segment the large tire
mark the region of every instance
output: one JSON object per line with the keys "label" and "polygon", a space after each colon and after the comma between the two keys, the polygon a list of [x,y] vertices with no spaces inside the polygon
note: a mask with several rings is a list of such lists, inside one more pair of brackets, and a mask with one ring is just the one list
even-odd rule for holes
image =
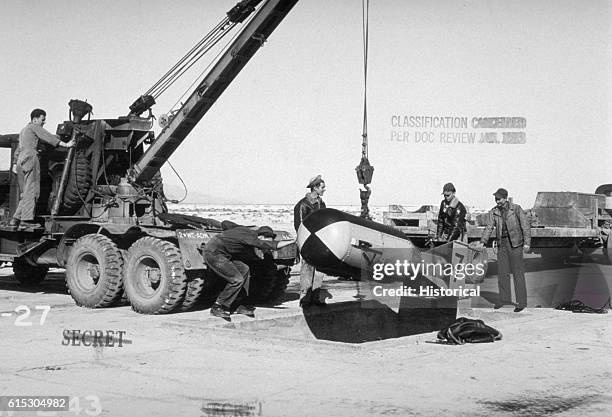
{"label": "large tire", "polygon": [[117,301],[121,296],[124,271],[124,259],[116,244],[109,238],[103,235],[95,234],[88,234],[76,240],[70,250],[66,266],[66,281],[69,292],[77,305],[92,308],[106,307]]}
{"label": "large tire", "polygon": [[262,303],[274,301],[277,298],[284,293],[289,281],[289,272],[287,272],[288,268],[278,270],[274,264],[271,267],[264,270],[254,272],[251,278],[250,287],[250,291],[248,299],[252,303]]}
{"label": "large tire", "polygon": [[193,275],[188,282],[186,288],[185,297],[179,309],[181,311],[187,311],[196,305],[200,299],[205,286],[205,281],[202,273],[201,275]]}
{"label": "large tire", "polygon": [[277,271],[275,283],[272,290],[268,296],[267,301],[273,301],[277,299],[284,294],[289,283],[289,279],[291,270],[288,266],[287,268],[280,269]]}
{"label": "large tire", "polygon": [[[130,304],[129,300],[126,293],[122,281],[122,288],[120,294],[117,298],[117,299],[113,304],[114,307],[127,306],[131,305]],[[127,259],[128,251],[120,248],[120,252],[124,260],[124,267],[125,265],[125,260]]]}
{"label": "large tire", "polygon": [[92,185],[92,167],[89,159],[85,154],[83,150],[76,150],[70,169],[69,177],[64,193],[63,200],[60,212],[61,215],[73,215],[81,208],[86,197],[89,192]]}
{"label": "large tire", "polygon": [[541,258],[543,262],[555,265],[560,265],[564,264],[569,257],[571,253],[571,248],[542,248],[540,251]]}
{"label": "large tire", "polygon": [[133,309],[139,313],[148,314],[161,314],[168,313],[179,307],[184,300],[187,284],[187,277],[184,270],[179,249],[172,243],[152,237],[142,237],[129,248],[126,266],[126,279],[124,283],[124,287]]}
{"label": "large tire", "polygon": [[35,286],[44,280],[48,271],[48,266],[34,266],[29,264],[25,261],[20,259],[13,260],[13,271],[15,276],[22,286],[29,287]]}
{"label": "large tire", "polygon": [[208,307],[212,306],[216,300],[218,296],[224,288],[227,283],[226,281],[217,275],[209,268],[209,269],[204,270],[203,276],[204,280],[204,285],[202,293],[200,295],[198,304]]}
{"label": "large tire", "polygon": [[606,240],[605,245],[603,248],[603,252],[604,256],[605,259],[608,264],[612,264],[612,234],[609,234]]}
{"label": "large tire", "polygon": [[611,195],[612,197],[612,184],[602,184],[595,190],[595,194],[602,194],[610,197]]}

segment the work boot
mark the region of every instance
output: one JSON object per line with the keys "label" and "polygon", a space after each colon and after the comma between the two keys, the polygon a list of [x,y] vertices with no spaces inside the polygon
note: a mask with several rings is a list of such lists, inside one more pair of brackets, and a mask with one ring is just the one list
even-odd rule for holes
{"label": "work boot", "polygon": [[300,300],[299,303],[300,307],[302,307],[303,308],[311,305],[313,301],[313,294],[311,289],[309,289],[306,293]]}
{"label": "work boot", "polygon": [[254,317],[254,310],[256,310],[252,307],[243,305],[239,305],[235,311],[234,313],[236,314],[240,314],[245,315],[249,317]]}
{"label": "work boot", "polygon": [[321,306],[327,306],[326,301],[326,296],[322,293],[321,289],[317,288],[312,293],[312,298],[311,303],[312,305]]}
{"label": "work boot", "polygon": [[19,225],[19,229],[34,229],[41,228],[41,224],[33,221],[26,221],[22,220]]}
{"label": "work boot", "polygon": [[222,306],[220,304],[214,303],[209,313],[213,316],[228,319],[230,318],[230,312]]}
{"label": "work boot", "polygon": [[20,222],[20,219],[14,218],[12,218],[9,223],[8,225],[11,226],[19,226]]}
{"label": "work boot", "polygon": [[514,310],[515,313],[522,312],[520,311],[524,310],[525,307],[523,307],[517,306]]}

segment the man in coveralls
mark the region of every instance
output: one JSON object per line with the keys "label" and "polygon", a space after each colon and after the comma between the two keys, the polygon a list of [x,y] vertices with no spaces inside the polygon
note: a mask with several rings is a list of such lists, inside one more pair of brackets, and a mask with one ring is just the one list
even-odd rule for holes
{"label": "man in coveralls", "polygon": [[62,147],[69,148],[74,146],[74,139],[67,143],[60,141],[59,137],[50,133],[43,127],[46,121],[46,112],[41,109],[35,109],[30,113],[31,121],[21,131],[19,135],[19,146],[14,156],[15,164],[13,171],[17,173],[21,195],[20,200],[12,219],[9,225],[24,228],[40,227],[40,224],[34,222],[35,210],[40,193],[40,176],[39,145],[41,141],[55,147]]}
{"label": "man in coveralls", "polygon": [[[282,241],[278,242],[272,241],[276,236],[271,228],[267,226],[263,226],[256,230],[243,226],[236,226],[217,235],[207,242],[203,249],[204,260],[210,269],[227,282],[224,288],[213,305],[210,312],[214,317],[229,318],[232,311],[232,305],[235,304],[242,290],[248,294],[248,290],[250,274],[249,267],[243,260],[253,258],[253,248],[258,248],[267,251],[278,249],[293,243],[293,240]],[[242,314],[252,317],[254,316],[254,308],[239,304],[234,313]]]}

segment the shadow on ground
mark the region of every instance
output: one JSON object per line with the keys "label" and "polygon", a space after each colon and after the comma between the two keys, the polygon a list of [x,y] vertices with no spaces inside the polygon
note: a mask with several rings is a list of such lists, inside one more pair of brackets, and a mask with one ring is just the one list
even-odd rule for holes
{"label": "shadow on ground", "polygon": [[304,308],[303,312],[306,323],[313,336],[317,339],[348,343],[361,343],[436,331],[449,325],[455,321],[457,309],[457,301],[453,298],[444,302],[438,301],[427,301],[413,297],[402,297],[399,309],[397,313],[386,305],[376,300],[353,301],[331,304],[325,307],[312,306]]}
{"label": "shadow on ground", "polygon": [[11,268],[4,268],[3,271],[11,271],[10,275],[0,276],[0,290],[15,291],[26,293],[36,293],[59,294],[68,294],[65,281],[65,274],[62,272],[49,272],[45,278],[41,283],[31,286],[24,286],[13,276]]}
{"label": "shadow on ground", "polygon": [[[527,292],[528,296],[528,307],[554,308],[561,304],[571,300],[579,300],[591,307],[599,308],[608,300],[612,293],[612,277],[606,275],[600,259],[596,255],[576,256],[554,261],[549,259],[531,258],[525,259]],[[481,289],[480,298],[472,299],[471,307],[482,307],[487,308],[499,301],[497,278],[497,262],[490,262],[486,279],[480,284]]]}

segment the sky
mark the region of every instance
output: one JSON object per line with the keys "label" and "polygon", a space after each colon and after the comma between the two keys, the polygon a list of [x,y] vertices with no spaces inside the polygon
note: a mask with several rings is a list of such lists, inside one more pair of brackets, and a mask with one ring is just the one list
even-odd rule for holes
{"label": "sky", "polygon": [[[370,163],[375,167],[371,205],[403,204],[411,206],[440,203],[443,184],[454,182],[458,196],[466,205],[486,209],[494,204],[492,193],[499,187],[507,188],[516,203],[531,208],[538,191],[575,191],[592,193],[599,184],[612,183],[611,99],[612,95],[612,19],[609,1],[527,0],[370,0],[367,98]],[[327,184],[327,204],[360,204],[355,168],[361,157],[364,84],[362,29],[362,4],[360,0],[303,0],[298,3],[170,159],[193,195],[209,195],[209,204],[227,200],[246,203],[294,204],[304,195],[309,178],[321,173]],[[47,128],[51,131],[68,116],[67,102],[75,97],[93,104],[95,118],[114,118],[127,114],[129,105],[142,94],[219,21],[236,2],[231,0],[137,1],[72,0],[32,1],[3,0],[0,24],[2,32],[0,76],[0,134],[16,133],[28,122],[30,110],[39,106],[47,111]],[[522,126],[474,127],[474,118],[520,118]],[[167,92],[153,109],[157,116],[168,111],[182,94],[184,86]],[[458,118],[458,126],[410,126],[409,122],[429,118]],[[479,143],[486,132],[502,142],[505,132],[525,143]],[[173,186],[181,183],[167,166],[161,169],[166,183]]]}

